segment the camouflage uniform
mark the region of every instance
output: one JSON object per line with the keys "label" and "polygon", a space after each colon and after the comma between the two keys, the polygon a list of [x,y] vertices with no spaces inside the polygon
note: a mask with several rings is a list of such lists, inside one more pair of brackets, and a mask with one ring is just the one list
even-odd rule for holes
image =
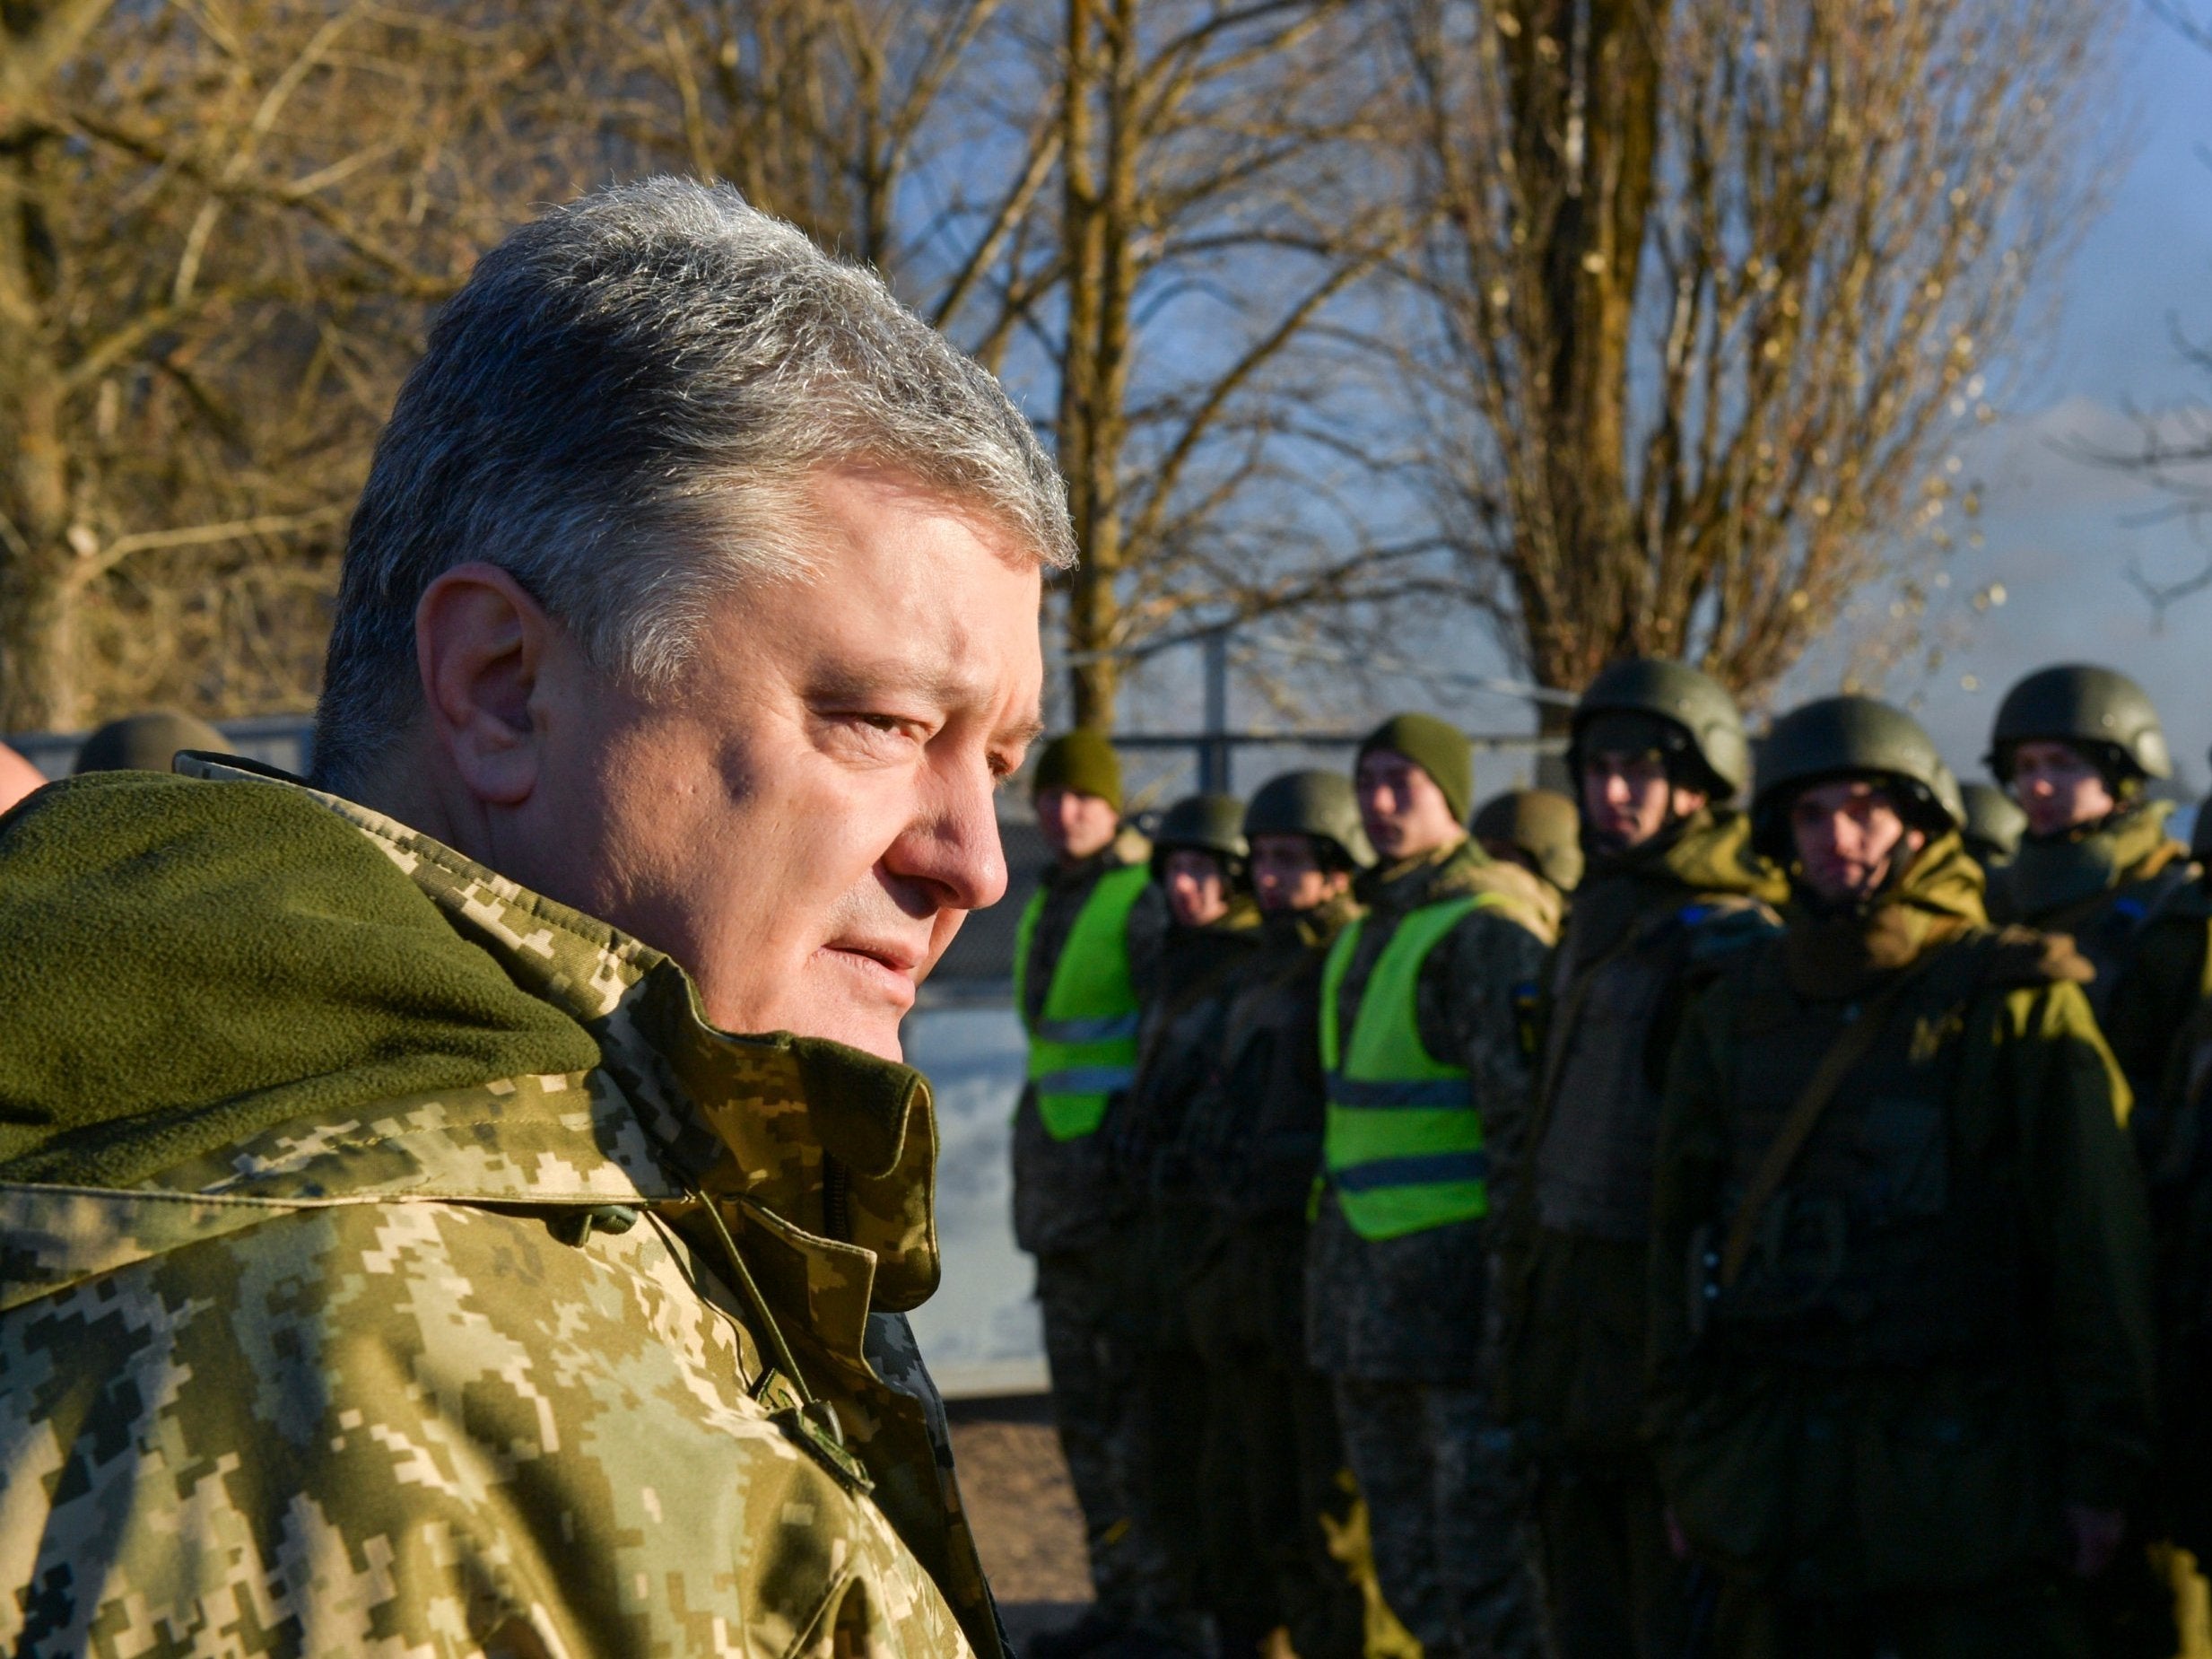
{"label": "camouflage uniform", "polygon": [[1197,1473],[1204,1453],[1207,1417],[1197,1341],[1187,1313],[1186,1292],[1204,1243],[1206,1207],[1180,1145],[1190,1105],[1210,1080],[1220,1044],[1224,1011],[1224,985],[1257,944],[1258,912],[1250,899],[1239,895],[1223,919],[1199,929],[1170,924],[1141,1024],[1136,1080],[1105,1128],[1136,1208],[1126,1245],[1131,1258],[1130,1311],[1139,1321],[1135,1363],[1134,1520],[1173,1567],[1184,1612],[1171,1632],[1196,1647],[1206,1642],[1198,1610],[1213,1614],[1224,1636],[1224,1652],[1247,1633],[1251,1611],[1248,1571],[1213,1572],[1203,1544],[1207,1524]]}
{"label": "camouflage uniform", "polygon": [[[1057,1141],[1044,1128],[1032,1088],[1025,1088],[1016,1108],[1013,1138],[1014,1215],[1016,1244],[1037,1258],[1037,1287],[1059,1436],[1084,1516],[1092,1580],[1101,1612],[1114,1620],[1149,1625],[1172,1624],[1183,1602],[1174,1573],[1154,1532],[1133,1521],[1138,1477],[1137,1361],[1143,1331],[1136,1273],[1125,1237],[1135,1211],[1134,1195],[1115,1165],[1107,1131]],[[1044,899],[1032,939],[1024,1013],[1034,1022],[1069,934],[1098,879],[1109,871],[1143,863],[1150,849],[1119,843],[1070,869],[1049,868],[1043,876]],[[1151,886],[1130,915],[1128,933],[1133,976],[1143,996],[1157,976],[1160,947],[1169,923],[1164,897]]]}
{"label": "camouflage uniform", "polygon": [[[2064,941],[1984,927],[1979,871],[1955,834],[1940,837],[1868,908],[1824,916],[1794,910],[1783,937],[1737,954],[1688,1015],[1669,1075],[1659,1143],[1651,1255],[1652,1422],[1662,1487],[1694,1548],[1722,1575],[1716,1646],[1729,1655],[1976,1655],[2086,1653],[2086,1633],[2060,1504],[2123,1509],[2143,1478],[2153,1425],[2149,1247],[2140,1186],[2121,1125],[2128,1096],[2079,989],[2088,969]],[[1881,1037],[1836,1087],[1729,1274],[1724,1244],[1766,1150],[1830,1049],[1862,1014]]]}
{"label": "camouflage uniform", "polygon": [[[1188,1289],[1189,1317],[1203,1365],[1207,1429],[1201,1472],[1209,1570],[1216,1585],[1250,1580],[1246,1628],[1285,1628],[1299,1659],[1359,1659],[1363,1646],[1361,1594],[1328,1551],[1328,1524],[1343,1527],[1352,1507],[1344,1454],[1328,1383],[1306,1363],[1304,1308],[1307,1209],[1320,1158],[1324,1096],[1316,1038],[1323,950],[1357,909],[1348,895],[1306,912],[1267,917],[1257,950],[1228,983],[1217,1065],[1187,1121],[1181,1149],[1207,1201],[1206,1250]],[[1224,1620],[1224,1655],[1249,1653]]]}
{"label": "camouflage uniform", "polygon": [[[262,893],[303,879],[300,868],[256,868],[255,839],[274,826],[321,847],[327,880],[364,895],[353,932],[303,909],[292,918],[344,978],[344,939],[436,938],[599,1056],[583,1070],[483,1078],[285,1122],[270,1103],[348,1082],[314,1077],[234,1098],[174,1102],[101,1143],[102,1122],[23,1148],[0,1167],[0,1550],[17,1593],[0,1603],[0,1641],[18,1654],[1000,1654],[994,1610],[958,1502],[939,1408],[901,1317],[936,1286],[931,1096],[919,1075],[819,1040],[733,1038],[701,1023],[690,981],[669,959],[375,814],[304,789],[205,764],[205,781],[129,773],[54,790],[0,837],[0,896],[20,937],[37,843],[117,835],[187,804],[200,815],[200,840],[170,836],[78,881],[81,894],[244,867]],[[444,1061],[469,1054],[484,1004],[440,1005],[428,974],[403,1013]],[[170,912],[146,906],[136,939],[88,931],[89,981],[128,977],[120,953],[154,947]],[[209,1017],[225,986],[187,986],[205,1052],[254,1057],[256,1035]],[[12,1077],[32,1076],[47,1011],[16,1001]],[[199,1149],[118,1185],[86,1184],[83,1173],[187,1144]],[[135,1008],[103,1016],[110,1030],[152,1028]],[[225,895],[202,882],[185,896],[204,911]],[[107,1052],[66,1061],[83,1073],[118,1061]]]}
{"label": "camouflage uniform", "polygon": [[[1491,1261],[1486,1225],[1468,1220],[1375,1242],[1355,1234],[1332,1192],[1323,1195],[1310,1246],[1307,1301],[1310,1361],[1332,1380],[1349,1460],[1372,1514],[1376,1571],[1389,1603],[1433,1659],[1479,1654],[1514,1659],[1537,1650],[1522,1465],[1511,1434],[1495,1420],[1484,1355]],[[1483,1121],[1491,1214],[1510,1203],[1529,1089],[1533,1017],[1545,956],[1559,912],[1552,889],[1522,869],[1491,860],[1469,840],[1377,872],[1361,885],[1371,912],[1339,993],[1340,1018],[1350,1030],[1366,980],[1400,922],[1417,908],[1461,895],[1495,893],[1506,906],[1471,911],[1422,963],[1415,1015],[1423,1045],[1433,1058],[1465,1067]]]}
{"label": "camouflage uniform", "polygon": [[1564,1658],[1674,1655],[1687,1636],[1685,1574],[1666,1540],[1657,1484],[1640,1437],[1651,1168],[1666,1061],[1689,981],[1729,951],[1780,925],[1765,905],[1784,896],[1781,880],[1750,851],[1745,817],[1706,810],[1634,850],[1594,859],[1552,968],[1544,1069],[1527,1174],[1508,1229],[1502,1411],[1528,1428],[1538,1471],[1537,1506],[1552,1637]]}

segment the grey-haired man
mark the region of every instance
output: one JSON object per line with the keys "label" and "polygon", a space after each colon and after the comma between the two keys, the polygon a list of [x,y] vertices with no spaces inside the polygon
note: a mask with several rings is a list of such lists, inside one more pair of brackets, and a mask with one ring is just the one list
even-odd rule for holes
{"label": "grey-haired man", "polygon": [[990,795],[1037,729],[1040,569],[1071,558],[1056,474],[997,386],[860,274],[724,192],[665,179],[590,196],[520,230],[479,266],[401,396],[351,531],[310,786],[207,760],[61,784],[0,833],[0,1207],[9,1246],[0,1295],[0,1553],[19,1592],[0,1605],[0,1646],[27,1652],[998,1654],[998,1628],[943,1450],[942,1417],[901,1317],[936,1287],[929,1091],[899,1060],[899,1020],[963,917],[1005,887]]}

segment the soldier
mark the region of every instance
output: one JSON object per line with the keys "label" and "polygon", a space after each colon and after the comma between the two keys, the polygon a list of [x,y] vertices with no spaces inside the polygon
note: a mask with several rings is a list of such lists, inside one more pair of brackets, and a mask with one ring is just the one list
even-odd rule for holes
{"label": "soldier", "polygon": [[1204,1252],[1185,1302],[1203,1366],[1206,1436],[1200,1480],[1208,1575],[1216,1585],[1244,1587],[1244,1599],[1218,1612],[1224,1659],[1248,1659],[1267,1632],[1282,1626],[1300,1659],[1362,1659],[1362,1596],[1328,1552],[1329,1530],[1348,1518],[1344,1454],[1328,1383],[1307,1365],[1304,1311],[1307,1210],[1320,1159],[1325,1099],[1316,1035],[1324,950],[1357,910],[1349,892],[1354,873],[1372,861],[1349,781],[1338,773],[1305,770],[1274,778],[1255,794],[1243,820],[1262,921],[1256,949],[1233,969],[1221,994],[1225,1009],[1214,1070],[1187,1119],[1181,1148],[1208,1207]]}
{"label": "soldier", "polygon": [[48,788],[0,825],[0,1548],[18,1592],[0,1600],[0,1647],[22,1653],[1002,1655],[1006,1649],[954,1483],[943,1417],[902,1316],[936,1286],[931,1093],[900,1061],[900,1023],[963,916],[1005,891],[992,795],[1036,729],[1040,567],[1073,562],[1053,467],[1000,389],[886,292],[727,191],[662,179],[588,195],[513,232],[444,309],[391,416],[349,531],[309,785],[247,764],[187,759],[190,776],[100,773]]}
{"label": "soldier", "polygon": [[1658,1154],[1650,1308],[1655,1448],[1670,1512],[1692,1549],[1720,1574],[1713,1646],[1727,1655],[2086,1655],[2079,1585],[2111,1561],[2148,1454],[2153,1419],[2148,1246],[2142,1194],[2121,1123],[2128,1095],[2082,994],[2089,968],[2066,939],[1985,925],[1980,870],[1963,850],[1956,783],[1911,717],[1870,699],[1840,696],[1807,704],[1777,723],[1763,752],[1754,810],[1756,843],[1789,869],[1793,895],[1783,934],[1732,955],[1687,1014],[1669,1072]]}
{"label": "soldier", "polygon": [[1476,812],[1470,831],[1485,853],[1496,860],[1519,863],[1546,881],[1558,894],[1563,909],[1582,878],[1585,862],[1575,802],[1556,791],[1539,788],[1510,790],[1494,797]]}
{"label": "soldier", "polygon": [[1173,1568],[1181,1604],[1170,1633],[1195,1652],[1207,1646],[1203,1608],[1233,1644],[1244,1639],[1253,1599],[1250,1563],[1223,1563],[1224,1572],[1208,1572],[1198,1471],[1206,1435],[1206,1396],[1185,1296],[1203,1244],[1206,1209],[1198,1171],[1183,1153],[1186,1118],[1213,1072],[1221,1039],[1226,982],[1257,944],[1258,914],[1249,889],[1243,803],[1230,795],[1199,794],[1177,802],[1163,816],[1154,836],[1151,869],[1171,914],[1140,1024],[1136,1079],[1127,1097],[1114,1107],[1107,1133],[1135,1204],[1134,1223],[1121,1244],[1132,1270],[1125,1312],[1136,1322],[1132,1465],[1136,1522]]}
{"label": "soldier", "polygon": [[1519,867],[1490,860],[1464,832],[1474,777],[1470,745],[1459,730],[1429,716],[1404,713],[1387,721],[1363,742],[1354,774],[1363,826],[1380,862],[1361,884],[1370,912],[1338,934],[1324,966],[1319,1030],[1328,1095],[1321,1196],[1309,1257],[1309,1356],[1332,1381],[1349,1458],[1372,1515],[1376,1573],[1389,1603],[1432,1659],[1480,1654],[1511,1659],[1537,1651],[1537,1634],[1518,1454],[1494,1418],[1482,1358],[1491,1270],[1487,1217],[1509,1199],[1528,1087],[1532,1015],[1555,901],[1546,886]]}
{"label": "soldier", "polygon": [[2015,859],[1992,885],[1992,908],[2004,920],[2070,936],[2096,972],[2087,995],[2135,1095],[2148,1099],[2156,1088],[2168,1048],[2198,997],[2202,947],[2178,960],[2165,949],[2144,957],[2145,924],[2170,896],[2189,884],[2187,849],[2164,833],[2170,803],[2146,798],[2146,783],[2172,775],[2171,759],[2155,710],[2138,685],[2119,673],[2097,667],[2068,664],[2030,674],[2007,694],[1998,712],[1988,764],[2016,798],[2028,823]]}
{"label": "soldier", "polygon": [[1749,753],[1739,713],[1726,690],[1694,668],[1639,659],[1608,667],[1582,695],[1573,715],[1568,764],[1579,787],[1590,867],[1551,973],[1546,1046],[1528,1167],[1509,1237],[1504,1390],[1511,1418],[1528,1426],[1538,1468],[1537,1509],[1550,1627],[1560,1659],[1674,1658],[1687,1637],[1685,1571],[1668,1546],[1656,1480],[1640,1438],[1651,1166],[1665,1067],[1688,976],[1778,924],[1766,906],[1783,898],[1781,878],[1749,849],[1749,821],[1726,806],[1749,782]]}
{"label": "soldier", "polygon": [[1121,833],[1122,782],[1118,758],[1106,738],[1080,727],[1043,747],[1032,780],[1039,825],[1056,859],[1020,921],[1015,965],[1015,1003],[1030,1036],[1027,1084],[1017,1105],[1012,1139],[1015,1240],[1037,1259],[1037,1290],[1059,1436],[1084,1519],[1096,1603],[1076,1625],[1032,1642],[1041,1659],[1064,1659],[1141,1630],[1171,1641],[1185,1603],[1161,1539],[1137,1520],[1137,1383],[1143,1315],[1125,1235],[1136,1205],[1101,1128],[1134,1078],[1142,1001],[1154,976],[1168,918],[1164,891],[1152,880],[1146,845]]}
{"label": "soldier", "polygon": [[2028,819],[2016,802],[1999,787],[1971,782],[1961,786],[1965,818],[1963,837],[1968,851],[1982,868],[1987,877],[2008,864],[2016,854]]}

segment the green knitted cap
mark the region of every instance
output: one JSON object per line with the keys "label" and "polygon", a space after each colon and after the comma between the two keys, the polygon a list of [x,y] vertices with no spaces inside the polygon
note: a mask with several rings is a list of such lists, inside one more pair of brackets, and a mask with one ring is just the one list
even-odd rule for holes
{"label": "green knitted cap", "polygon": [[1474,775],[1472,744],[1462,731],[1441,719],[1418,712],[1404,712],[1388,719],[1362,742],[1355,763],[1375,750],[1387,750],[1411,761],[1427,773],[1442,792],[1455,819],[1465,824],[1472,803]]}
{"label": "green knitted cap", "polygon": [[1118,756],[1109,739],[1093,729],[1078,728],[1046,743],[1037,759],[1032,782],[1032,798],[1050,789],[1067,790],[1103,799],[1119,811],[1123,803],[1121,771]]}

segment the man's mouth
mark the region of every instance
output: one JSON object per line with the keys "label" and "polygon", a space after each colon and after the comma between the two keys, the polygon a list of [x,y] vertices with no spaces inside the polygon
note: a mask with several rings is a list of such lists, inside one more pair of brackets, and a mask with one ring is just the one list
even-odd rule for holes
{"label": "man's mouth", "polygon": [[839,940],[823,945],[822,954],[879,986],[885,994],[910,1007],[915,997],[921,956],[901,945],[890,942]]}

